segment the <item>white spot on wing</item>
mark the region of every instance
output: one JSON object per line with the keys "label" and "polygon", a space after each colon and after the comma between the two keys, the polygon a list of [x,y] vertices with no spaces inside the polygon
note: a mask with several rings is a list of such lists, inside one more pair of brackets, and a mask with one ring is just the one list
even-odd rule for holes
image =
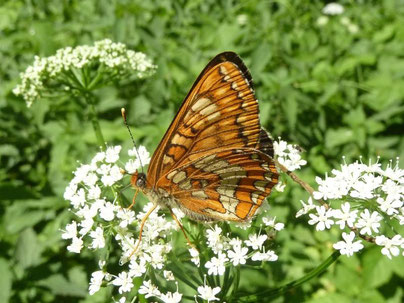
{"label": "white spot on wing", "polygon": [[172,180],[173,182],[177,184],[182,181],[186,178],[186,174],[185,171],[181,171],[177,173],[176,173]]}
{"label": "white spot on wing", "polygon": [[201,98],[199,99],[198,99],[192,107],[191,106],[192,111],[197,112],[203,108],[204,108],[210,104],[213,103],[207,98]]}
{"label": "white spot on wing", "polygon": [[193,191],[191,192],[191,196],[192,196],[199,199],[207,199],[208,197],[204,191],[203,190],[199,190],[197,191]]}

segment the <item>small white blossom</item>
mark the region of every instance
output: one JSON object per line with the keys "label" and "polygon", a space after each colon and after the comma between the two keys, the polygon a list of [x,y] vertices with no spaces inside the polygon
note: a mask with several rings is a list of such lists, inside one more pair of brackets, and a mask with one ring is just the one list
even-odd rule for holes
{"label": "small white blossom", "polygon": [[97,185],[93,186],[92,186],[88,189],[88,193],[87,198],[89,199],[93,199],[95,200],[100,198],[101,194],[101,190],[99,186]]}
{"label": "small white blossom", "polygon": [[174,281],[175,279],[174,275],[172,271],[164,270],[163,272],[164,278],[168,281]]}
{"label": "small white blossom", "polygon": [[305,202],[301,200],[300,201],[303,207],[303,209],[301,209],[296,213],[296,217],[300,217],[302,215],[306,214],[310,211],[316,208],[316,205],[313,204],[313,201],[311,197],[309,197],[307,204],[303,203]]}
{"label": "small white blossom", "polygon": [[89,294],[92,295],[97,292],[99,291],[100,287],[102,284],[105,274],[103,271],[95,271],[97,272],[93,272],[91,278],[89,288]]}
{"label": "small white blossom", "polygon": [[245,241],[245,244],[255,250],[259,250],[261,249],[263,244],[267,239],[268,238],[267,235],[263,235],[251,234],[249,235],[249,239]]}
{"label": "small white blossom", "polygon": [[286,184],[281,181],[279,181],[275,186],[274,188],[278,191],[281,192],[283,192],[286,186]]}
{"label": "small white blossom", "polygon": [[279,141],[274,141],[274,153],[278,160],[280,164],[286,167],[289,171],[293,171],[299,169],[303,165],[307,164],[307,161],[302,159],[300,154],[301,152],[300,148],[295,146],[291,144],[287,144],[287,142],[282,140],[279,137]]}
{"label": "small white blossom", "polygon": [[106,221],[111,221],[114,219],[115,215],[115,206],[110,202],[106,202],[100,209],[100,217]]}
{"label": "small white blossom", "polygon": [[76,194],[78,188],[77,183],[73,182],[71,182],[66,188],[63,196],[65,200],[69,200],[70,201],[72,197]]}
{"label": "small white blossom", "polygon": [[158,289],[155,285],[152,284],[150,280],[144,280],[142,285],[139,289],[139,293],[142,294],[144,294],[146,298],[153,297],[153,296],[158,297],[162,294],[160,292]]}
{"label": "small white blossom", "polygon": [[200,264],[199,252],[194,248],[190,248],[189,251],[191,255],[191,260],[195,265],[199,266]]}
{"label": "small white blossom", "polygon": [[129,275],[133,277],[139,277],[143,275],[146,271],[147,270],[146,265],[146,261],[143,257],[138,263],[135,258],[131,258],[130,262],[129,267],[130,268]]}
{"label": "small white blossom", "polygon": [[101,248],[103,248],[105,245],[104,232],[102,228],[101,227],[97,227],[95,231],[90,232],[90,237],[93,238],[93,241],[90,247],[94,249]]}
{"label": "small white blossom", "polygon": [[197,290],[198,290],[199,295],[197,295],[203,299],[203,300],[207,300],[208,302],[213,301],[219,301],[219,297],[218,299],[216,296],[221,290],[221,288],[219,287],[211,288],[210,286],[206,285],[202,286],[199,286]]}
{"label": "small white blossom", "polygon": [[66,227],[65,231],[62,234],[62,239],[71,239],[76,237],[77,235],[77,222],[73,220],[71,224],[67,224]]}
{"label": "small white blossom", "polygon": [[76,192],[77,193],[73,195],[70,200],[73,207],[73,208],[77,209],[83,206],[85,206],[84,205],[86,201],[85,192],[83,188],[81,188]]}
{"label": "small white blossom", "polygon": [[248,248],[245,247],[235,246],[234,245],[233,250],[228,250],[227,253],[228,257],[235,267],[236,266],[240,264],[245,264],[247,259]]}
{"label": "small white blossom", "polygon": [[83,240],[79,238],[75,237],[73,238],[72,239],[72,244],[67,247],[67,250],[74,253],[80,253],[80,252],[83,247]]}
{"label": "small white blossom", "polygon": [[216,225],[214,228],[215,229],[209,229],[205,232],[207,233],[208,245],[215,253],[219,252],[223,250],[225,246],[225,242],[223,241],[222,230],[221,228]]}
{"label": "small white blossom", "polygon": [[400,235],[396,235],[391,239],[390,239],[383,235],[376,237],[376,244],[383,247],[381,251],[383,255],[387,256],[390,259],[392,259],[392,256],[398,256],[401,250],[398,248],[404,244],[404,240],[403,239]]}
{"label": "small white blossom", "polygon": [[160,299],[165,303],[177,303],[181,302],[182,298],[182,293],[181,295],[178,291],[173,293],[169,292],[165,294],[161,294]]}
{"label": "small white blossom", "polygon": [[360,233],[363,235],[364,234],[372,235],[373,232],[377,232],[379,231],[380,223],[379,223],[382,219],[382,217],[375,211],[370,214],[369,210],[365,209],[361,214],[359,219],[355,226],[360,229]]}
{"label": "small white blossom", "polygon": [[395,198],[393,195],[386,195],[388,196],[384,199],[380,197],[376,200],[379,204],[381,211],[385,212],[387,215],[391,216],[399,213],[399,209],[403,206],[403,201],[402,197]]}
{"label": "small white blossom", "polygon": [[80,228],[79,234],[83,236],[87,234],[92,228],[94,224],[94,220],[91,218],[87,218],[82,221],[81,221],[79,225],[80,225],[81,229]]}
{"label": "small white blossom", "polygon": [[128,151],[128,155],[133,157],[137,157],[135,158],[140,161],[141,165],[144,166],[149,164],[151,159],[150,156],[150,154],[144,146],[139,146],[139,147],[136,151],[136,148],[134,148]]}
{"label": "small white blossom", "polygon": [[276,217],[275,218],[267,217],[263,217],[263,223],[267,226],[271,227],[278,231],[284,229],[284,223],[278,222],[279,223],[275,223]]}
{"label": "small white blossom", "polygon": [[226,261],[227,263],[228,259],[224,253],[220,252],[219,252],[217,256],[218,257],[214,257],[204,265],[206,266],[204,267],[208,268],[208,274],[211,275],[223,275],[225,271],[225,263]]}
{"label": "small white blossom", "polygon": [[338,250],[339,250],[342,255],[352,256],[353,254],[354,253],[359,251],[364,247],[360,240],[353,242],[353,241],[355,237],[355,233],[351,231],[349,234],[348,234],[344,232],[342,234],[344,241],[340,241],[334,244],[333,247]]}
{"label": "small white blossom", "polygon": [[344,229],[346,223],[348,227],[353,227],[357,217],[357,212],[359,211],[355,210],[351,211],[350,208],[350,204],[347,202],[341,205],[341,209],[335,209],[333,213],[334,218],[339,219],[341,220],[336,221],[336,224],[339,224],[340,228],[340,229]]}
{"label": "small white blossom", "polygon": [[316,210],[318,215],[313,214],[309,214],[309,215],[311,219],[308,223],[312,225],[316,224],[316,230],[321,231],[325,229],[330,229],[331,225],[335,222],[331,219],[329,219],[333,216],[333,212],[331,208],[327,210],[324,206],[316,206]]}
{"label": "small white blossom", "polygon": [[127,272],[121,272],[112,282],[112,284],[116,286],[120,286],[118,291],[121,295],[124,292],[129,292],[134,286],[132,279],[133,278],[129,276]]}
{"label": "small white blossom", "polygon": [[254,253],[251,258],[254,261],[272,261],[272,262],[277,260],[278,258],[274,251],[270,250],[266,252],[261,252],[259,251]]}
{"label": "small white blossom", "polygon": [[132,210],[124,209],[119,209],[116,214],[117,218],[121,219],[120,223],[119,224],[120,227],[125,228],[130,224],[136,219],[135,214]]}
{"label": "small white blossom", "polygon": [[119,158],[119,154],[121,150],[121,146],[109,146],[105,152],[105,161],[108,163],[115,163]]}
{"label": "small white blossom", "polygon": [[278,156],[278,157],[282,157],[286,155],[287,153],[284,151],[287,149],[287,145],[288,145],[286,141],[284,141],[279,138],[279,141],[275,141],[273,142],[274,154]]}

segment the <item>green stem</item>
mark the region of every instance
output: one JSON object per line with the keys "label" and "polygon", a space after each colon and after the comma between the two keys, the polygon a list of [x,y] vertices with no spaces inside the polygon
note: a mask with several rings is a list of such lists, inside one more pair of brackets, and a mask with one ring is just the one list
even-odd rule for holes
{"label": "green stem", "polygon": [[255,295],[244,295],[240,294],[236,296],[240,301],[245,302],[254,302],[262,300],[263,298],[268,299],[266,298],[277,297],[286,293],[292,289],[297,287],[301,285],[324,272],[329,266],[337,260],[340,255],[339,251],[334,251],[326,260],[317,267],[304,276],[298,279],[279,287],[254,294]]}
{"label": "green stem", "polygon": [[101,146],[102,150],[106,150],[106,144],[100,127],[96,110],[95,105],[94,97],[91,93],[87,93],[85,96],[86,101],[90,108],[90,117],[92,124],[96,137],[99,146]]}

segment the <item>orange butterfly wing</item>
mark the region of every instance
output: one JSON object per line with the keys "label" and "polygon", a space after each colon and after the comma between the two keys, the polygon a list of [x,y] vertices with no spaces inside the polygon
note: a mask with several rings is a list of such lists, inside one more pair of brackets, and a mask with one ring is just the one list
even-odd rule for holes
{"label": "orange butterfly wing", "polygon": [[[277,172],[273,164],[272,141],[260,127],[258,112],[258,103],[254,95],[251,77],[247,69],[241,60],[235,53],[228,52],[217,55],[204,69],[194,84],[152,158],[147,177],[148,188],[155,191],[162,190],[172,196],[187,213],[197,219],[213,219],[242,221],[251,217],[277,181]],[[224,202],[226,195],[220,193],[220,190],[230,192],[229,185],[224,185],[222,177],[232,173],[236,166],[244,176],[233,184],[234,194],[228,198],[229,202]],[[216,166],[215,161],[222,164],[226,162],[226,167],[222,167],[223,171],[208,170],[200,164],[203,159],[210,160],[205,164]]]}

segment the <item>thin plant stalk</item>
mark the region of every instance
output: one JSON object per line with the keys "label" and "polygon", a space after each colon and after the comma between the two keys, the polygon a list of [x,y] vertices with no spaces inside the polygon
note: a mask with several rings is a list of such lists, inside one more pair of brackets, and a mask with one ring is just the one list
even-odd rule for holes
{"label": "thin plant stalk", "polygon": [[94,96],[90,93],[86,93],[84,97],[85,97],[86,100],[90,110],[90,119],[96,136],[97,142],[100,147],[104,152],[106,149],[106,144],[101,130],[95,105]]}
{"label": "thin plant stalk", "polygon": [[262,301],[263,298],[267,299],[277,297],[284,294],[297,287],[298,287],[308,281],[324,272],[327,268],[337,260],[340,255],[340,251],[334,251],[326,260],[307,274],[300,278],[286,284],[282,286],[257,293],[253,295],[246,295],[240,294],[236,297],[239,298],[240,302],[253,302]]}

